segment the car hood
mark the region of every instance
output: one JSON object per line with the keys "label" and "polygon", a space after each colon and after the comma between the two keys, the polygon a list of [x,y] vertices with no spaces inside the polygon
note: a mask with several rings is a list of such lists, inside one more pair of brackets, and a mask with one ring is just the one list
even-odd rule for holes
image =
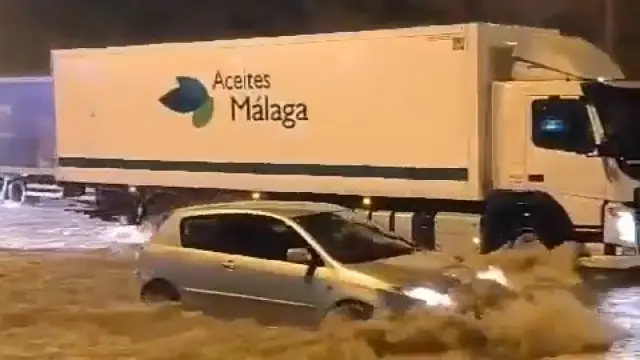
{"label": "car hood", "polygon": [[441,254],[428,252],[417,252],[412,254],[374,261],[365,263],[346,265],[347,268],[376,278],[393,285],[400,286],[427,286],[445,289],[448,289],[460,283],[457,277],[453,275],[452,270],[460,264],[455,261]]}

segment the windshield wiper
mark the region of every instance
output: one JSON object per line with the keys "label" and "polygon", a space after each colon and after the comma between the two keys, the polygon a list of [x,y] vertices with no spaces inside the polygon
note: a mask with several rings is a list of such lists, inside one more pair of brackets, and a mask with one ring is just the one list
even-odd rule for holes
{"label": "windshield wiper", "polygon": [[418,248],[413,243],[401,236],[392,232],[388,231],[377,224],[373,222],[353,221],[356,223],[365,227],[371,230],[378,232],[383,235],[392,239],[397,240],[413,248]]}

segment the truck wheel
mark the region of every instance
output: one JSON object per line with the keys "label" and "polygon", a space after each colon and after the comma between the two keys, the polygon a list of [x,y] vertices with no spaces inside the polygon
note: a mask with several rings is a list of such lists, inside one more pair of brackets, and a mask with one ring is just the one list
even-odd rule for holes
{"label": "truck wheel", "polygon": [[533,232],[529,232],[525,231],[523,234],[516,237],[515,240],[510,243],[511,247],[515,249],[519,249],[541,245],[541,242],[537,234]]}
{"label": "truck wheel", "polygon": [[512,224],[504,224],[503,227],[498,235],[491,239],[495,239],[490,252],[499,250],[512,249],[520,249],[532,247],[543,244],[539,236],[534,229],[519,223],[514,223]]}
{"label": "truck wheel", "polygon": [[546,247],[551,249],[562,244],[569,239],[572,227],[561,207],[555,203],[548,195],[535,193],[529,194],[510,193],[506,192],[499,194],[487,204],[482,221],[482,253],[488,253],[501,249],[528,246],[534,243],[541,243]]}
{"label": "truck wheel", "polygon": [[488,253],[499,250],[506,249],[519,249],[536,246],[541,244],[548,248],[554,248],[555,238],[551,237],[545,239],[545,235],[537,224],[531,224],[532,220],[531,218],[532,214],[527,215],[516,212],[514,212],[508,216],[503,216],[493,220],[499,223],[493,226],[491,230],[486,232],[483,236],[483,253]]}

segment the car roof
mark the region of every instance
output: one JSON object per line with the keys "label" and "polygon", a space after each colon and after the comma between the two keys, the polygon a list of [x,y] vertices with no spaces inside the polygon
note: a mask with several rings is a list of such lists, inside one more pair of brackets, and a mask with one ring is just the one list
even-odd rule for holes
{"label": "car roof", "polygon": [[258,200],[251,200],[249,201],[240,201],[213,203],[201,205],[189,206],[175,210],[175,213],[182,217],[202,215],[219,210],[229,210],[241,212],[246,211],[259,211],[285,217],[293,217],[331,212],[343,211],[347,209],[338,205],[318,202],[290,201]]}

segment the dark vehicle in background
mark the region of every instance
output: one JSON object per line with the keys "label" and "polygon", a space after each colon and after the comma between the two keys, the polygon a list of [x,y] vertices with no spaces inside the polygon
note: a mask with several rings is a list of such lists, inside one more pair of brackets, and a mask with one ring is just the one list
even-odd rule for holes
{"label": "dark vehicle in background", "polygon": [[53,78],[48,76],[42,77],[22,77],[0,78],[0,171],[1,199],[22,203],[31,200],[37,200],[42,197],[52,198],[59,198],[62,190],[54,184],[53,170],[55,163],[55,116]]}

